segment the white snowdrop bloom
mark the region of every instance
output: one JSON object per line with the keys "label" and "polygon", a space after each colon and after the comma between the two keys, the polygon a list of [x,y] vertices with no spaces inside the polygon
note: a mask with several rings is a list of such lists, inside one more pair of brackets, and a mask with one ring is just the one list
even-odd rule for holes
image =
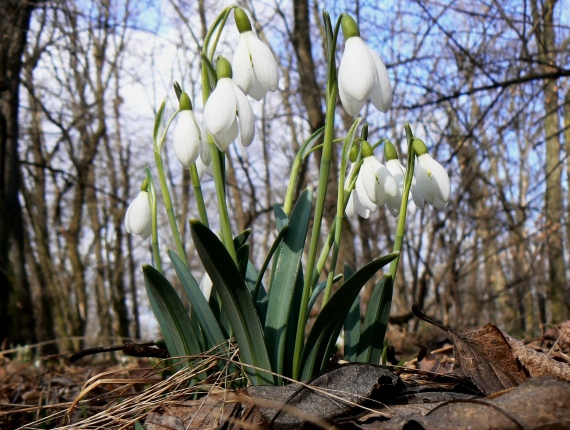
{"label": "white snowdrop bloom", "polygon": [[199,285],[200,289],[202,292],[207,301],[209,301],[213,284],[208,274],[204,272],[204,274]]}
{"label": "white snowdrop bloom", "polygon": [[279,73],[277,61],[268,46],[259,39],[252,30],[251,24],[245,12],[241,8],[236,8],[234,14],[237,26],[240,33],[238,44],[232,59],[233,79],[238,86],[245,94],[249,95],[258,101],[262,99],[268,91],[276,91],[279,79]]}
{"label": "white snowdrop bloom", "polygon": [[427,153],[427,149],[424,143],[415,137],[413,144],[414,151],[416,152],[417,160],[414,174],[418,190],[424,201],[438,209],[443,208],[448,202],[450,195],[450,182],[449,177],[444,168]]}
{"label": "white snowdrop bloom", "polygon": [[206,135],[204,128],[197,120],[192,110],[182,110],[178,115],[178,121],[174,131],[173,144],[174,152],[177,158],[184,167],[188,168],[197,161],[203,146],[207,146]]}
{"label": "white snowdrop bloom", "polygon": [[226,151],[230,143],[233,142],[240,134],[240,141],[243,146],[249,146],[253,141],[255,130],[254,118],[252,109],[247,98],[242,91],[231,79],[231,67],[228,61],[221,57],[218,60],[217,70],[226,69],[221,74],[218,70],[218,83],[208,99],[204,108],[204,122],[206,130],[212,135],[216,144],[221,151]]}
{"label": "white snowdrop bloom", "polygon": [[196,166],[198,174],[198,176],[201,180],[205,173],[211,177],[213,177],[213,168],[211,164],[211,162],[209,165],[205,165],[202,161],[201,157],[200,155],[196,161]]}
{"label": "white snowdrop bloom", "polygon": [[148,192],[144,191],[140,191],[137,197],[132,201],[127,210],[125,217],[125,228],[128,233],[138,235],[145,239],[151,235],[152,228],[151,215],[151,210]]}
{"label": "white snowdrop bloom", "polygon": [[356,116],[363,106],[367,99],[370,99],[373,105],[384,113],[390,109],[392,102],[392,89],[387,70],[385,66],[377,54],[367,46],[360,37],[358,26],[350,16],[344,15],[341,23],[345,40],[345,47],[338,71],[338,85],[340,98],[344,108],[349,115]]}
{"label": "white snowdrop bloom", "polygon": [[362,205],[373,212],[380,206],[384,205],[388,199],[397,198],[398,192],[396,182],[386,167],[379,162],[374,156],[366,156],[363,160],[356,183],[356,190],[359,199]]}

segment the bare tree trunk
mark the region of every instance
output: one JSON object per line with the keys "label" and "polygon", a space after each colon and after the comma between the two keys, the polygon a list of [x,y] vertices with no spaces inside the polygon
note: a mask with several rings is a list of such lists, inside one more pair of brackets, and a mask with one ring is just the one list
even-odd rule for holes
{"label": "bare tree trunk", "polygon": [[[545,123],[544,129],[546,144],[546,164],[545,168],[546,182],[545,208],[547,251],[549,266],[549,279],[552,309],[552,317],[554,322],[564,321],[570,314],[570,300],[565,270],[562,221],[563,215],[562,169],[563,165],[560,156],[561,145],[560,136],[560,124],[558,102],[558,85],[556,79],[544,79],[543,84]],[[531,4],[539,55],[539,62],[544,73],[555,71],[555,36],[553,22],[554,8],[557,0],[545,0],[540,8],[538,0],[533,0]]]}
{"label": "bare tree trunk", "polygon": [[3,0],[0,4],[0,176],[0,343],[7,339],[13,343],[29,343],[35,340],[33,313],[30,297],[30,290],[25,269],[23,218],[18,196],[20,187],[18,142],[19,128],[18,119],[20,76],[23,55],[32,12],[38,1]]}

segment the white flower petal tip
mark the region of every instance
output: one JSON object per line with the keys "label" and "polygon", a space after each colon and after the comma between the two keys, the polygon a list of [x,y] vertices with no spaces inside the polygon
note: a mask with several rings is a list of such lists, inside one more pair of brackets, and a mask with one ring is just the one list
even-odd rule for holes
{"label": "white flower petal tip", "polygon": [[[438,209],[444,208],[450,198],[450,182],[448,174],[443,167],[427,153],[419,156],[414,176],[415,176],[417,186],[416,191],[424,201]],[[414,201],[418,207],[422,207],[416,201],[415,197]],[[414,190],[412,187],[412,196],[414,197]]]}
{"label": "white flower petal tip", "polygon": [[203,146],[208,144],[205,140],[205,133],[191,110],[183,110],[178,115],[178,122],[174,131],[173,144],[174,152],[177,158],[184,167],[188,168],[195,163],[199,155],[203,150]]}
{"label": "white flower petal tip", "polygon": [[203,276],[199,285],[200,289],[207,301],[209,301],[210,298],[213,285],[211,279],[207,273],[206,272]]}
{"label": "white flower petal tip", "polygon": [[127,210],[125,217],[125,228],[128,233],[141,236],[141,238],[146,239],[151,235],[152,228],[151,215],[151,210],[148,193],[145,191],[141,191],[136,198],[132,201]]}
{"label": "white flower petal tip", "polygon": [[254,115],[248,100],[239,87],[230,78],[221,78],[218,83],[207,102],[204,109],[204,121],[206,130],[212,135],[216,144],[221,151],[226,151],[230,143],[234,141],[238,136],[239,131],[242,145],[247,146],[253,141],[255,132]]}
{"label": "white flower petal tip", "polygon": [[364,104],[366,99],[370,99],[373,105],[384,113],[390,109],[392,102],[392,89],[387,70],[384,64],[376,53],[368,47],[360,37],[355,36],[347,39],[345,43],[345,48],[341,60],[338,73],[339,94],[344,108],[349,115],[356,116]]}
{"label": "white flower petal tip", "polygon": [[277,62],[273,54],[267,45],[260,40],[251,30],[240,34],[239,42],[232,61],[233,79],[241,90],[246,94],[257,100],[261,100],[268,91],[276,91],[279,79],[279,70]]}

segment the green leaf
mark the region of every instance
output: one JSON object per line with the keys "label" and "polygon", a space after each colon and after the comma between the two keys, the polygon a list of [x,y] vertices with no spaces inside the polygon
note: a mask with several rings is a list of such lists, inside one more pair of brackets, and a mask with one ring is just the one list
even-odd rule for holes
{"label": "green leaf", "polygon": [[246,229],[235,237],[234,240],[234,246],[236,250],[238,249],[246,243],[251,234],[251,229]]}
{"label": "green leaf", "polygon": [[207,227],[197,220],[191,220],[190,223],[192,236],[197,252],[217,291],[226,314],[229,319],[235,337],[240,349],[240,358],[243,363],[259,368],[257,369],[245,366],[246,373],[254,385],[274,384],[274,377],[260,369],[271,370],[266,348],[263,339],[263,331],[249,292],[232,258],[218,237]]}
{"label": "green leaf", "polygon": [[268,266],[274,254],[279,247],[284,237],[288,230],[288,225],[284,225],[280,230],[268,253],[260,270],[257,276],[255,285],[252,293],[252,297],[259,297],[260,291],[262,288],[262,283],[263,277]]}
{"label": "green leaf", "polygon": [[[357,296],[344,322],[344,359],[350,362],[356,361],[357,352],[360,336],[361,329],[360,326],[360,297]],[[344,269],[344,274],[346,280],[353,274],[353,271],[348,264],[345,264]]]}
{"label": "green leaf", "polygon": [[358,354],[356,360],[360,362],[366,362],[374,364],[379,364],[384,344],[384,340],[389,318],[393,289],[393,277],[387,273],[377,284],[370,299],[364,321],[362,327],[361,337],[358,345]]}
{"label": "green leaf", "polygon": [[236,254],[237,258],[239,271],[242,278],[245,280],[249,261],[249,253],[250,245],[246,243],[242,245],[239,249],[236,250]]}
{"label": "green leaf", "polygon": [[255,305],[261,325],[264,326],[267,311],[268,297],[267,293],[260,281],[259,288],[257,283],[260,278],[259,274],[256,270],[252,262],[248,261],[245,278],[245,282],[251,295]]}
{"label": "green leaf", "polygon": [[328,360],[326,353],[337,339],[345,319],[351,307],[363,286],[375,273],[398,256],[400,252],[394,252],[370,262],[345,281],[322,309],[311,330],[302,353],[300,379],[308,380],[325,366]]}
{"label": "green leaf", "polygon": [[292,311],[291,307],[296,288],[297,278],[301,265],[301,260],[309,224],[312,202],[312,190],[306,189],[299,198],[293,210],[289,223],[289,230],[286,234],[277,255],[277,260],[271,281],[267,314],[265,326],[265,342],[273,370],[279,374],[283,374],[284,366],[284,360],[287,332],[287,322]]}
{"label": "green leaf", "polygon": [[138,420],[136,421],[135,422],[135,430],[145,430],[145,428]]}
{"label": "green leaf", "polygon": [[211,348],[225,341],[226,340],[216,318],[202,292],[197,282],[188,268],[176,253],[168,249],[168,254],[171,260],[182,285],[192,305],[193,313],[197,316],[208,343],[208,348]]}
{"label": "green leaf", "polygon": [[187,356],[196,355],[202,352],[188,315],[181,301],[173,287],[164,276],[150,265],[143,265],[143,270],[146,288],[150,303],[154,314],[157,319],[169,352],[171,356]]}
{"label": "green leaf", "polygon": [[159,140],[158,136],[162,122],[162,116],[163,116],[167,100],[167,98],[165,98],[160,106],[156,116],[153,133],[153,140],[155,147],[158,145],[158,140]]}
{"label": "green leaf", "polygon": [[[307,309],[307,316],[311,311],[315,303],[319,296],[326,287],[327,283],[327,280],[316,285],[311,295]],[[338,274],[333,278],[333,284],[335,283],[342,278],[342,275]]]}

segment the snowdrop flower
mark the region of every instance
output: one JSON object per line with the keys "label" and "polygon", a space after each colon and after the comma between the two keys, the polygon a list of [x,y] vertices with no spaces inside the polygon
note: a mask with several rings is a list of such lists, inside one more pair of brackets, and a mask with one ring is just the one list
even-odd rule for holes
{"label": "snowdrop flower", "polygon": [[148,192],[146,190],[147,181],[145,180],[137,197],[132,201],[127,210],[125,217],[125,228],[128,233],[138,235],[143,239],[147,239],[151,234],[152,229],[151,214],[151,209]]}
{"label": "snowdrop flower", "polygon": [[443,208],[448,202],[450,195],[450,182],[449,177],[444,168],[427,153],[427,148],[424,142],[417,138],[413,139],[413,149],[417,157],[417,161],[414,174],[419,192],[423,200],[438,209]]}
{"label": "snowdrop flower", "polygon": [[238,44],[232,60],[233,78],[238,87],[246,94],[259,101],[266,95],[267,91],[275,91],[277,88],[279,77],[278,65],[274,56],[268,46],[261,42],[252,30],[251,24],[245,12],[241,8],[236,8],[234,14],[236,25],[240,33]]}
{"label": "snowdrop flower", "polygon": [[[345,212],[348,217],[352,217],[355,212],[363,218],[368,219],[370,215],[371,211],[363,206],[360,202],[356,190],[351,190],[345,211]],[[348,187],[351,177],[351,173],[353,169],[354,165],[351,165],[350,169],[346,175],[345,186],[345,191]]]}
{"label": "snowdrop flower", "polygon": [[201,153],[205,152],[205,146],[209,155],[209,150],[205,131],[194,115],[189,97],[185,92],[182,92],[180,98],[180,111],[178,115],[178,121],[174,131],[173,144],[174,152],[177,158],[184,167],[188,168],[195,163]]}
{"label": "snowdrop flower", "polygon": [[388,74],[385,66],[377,54],[367,46],[361,38],[358,26],[350,16],[344,14],[341,24],[345,40],[345,49],[342,56],[338,72],[338,85],[340,98],[344,108],[349,115],[356,116],[369,97],[374,106],[383,112],[387,112],[390,108],[392,103],[392,90]]}
{"label": "snowdrop flower", "polygon": [[241,144],[244,146],[249,146],[253,140],[255,130],[253,113],[251,107],[247,98],[242,91],[232,80],[232,71],[230,63],[224,57],[218,57],[216,68],[218,79],[217,84],[206,103],[204,110],[204,122],[206,130],[212,135],[216,144],[221,151],[226,151],[230,143],[234,141],[237,137],[239,131]]}
{"label": "snowdrop flower", "polygon": [[207,174],[211,177],[213,177],[213,168],[211,164],[207,165],[203,162],[201,157],[200,155],[196,161],[196,166],[199,179],[202,179],[203,175]]}
{"label": "snowdrop flower", "polygon": [[379,162],[373,155],[372,149],[368,143],[364,141],[362,150],[363,156],[362,164],[356,180],[355,191],[352,202],[348,202],[353,205],[350,210],[355,211],[360,214],[364,211],[358,205],[371,212],[375,212],[379,206],[389,202],[389,206],[394,206],[394,201],[398,196],[398,190],[396,182],[386,167]]}

